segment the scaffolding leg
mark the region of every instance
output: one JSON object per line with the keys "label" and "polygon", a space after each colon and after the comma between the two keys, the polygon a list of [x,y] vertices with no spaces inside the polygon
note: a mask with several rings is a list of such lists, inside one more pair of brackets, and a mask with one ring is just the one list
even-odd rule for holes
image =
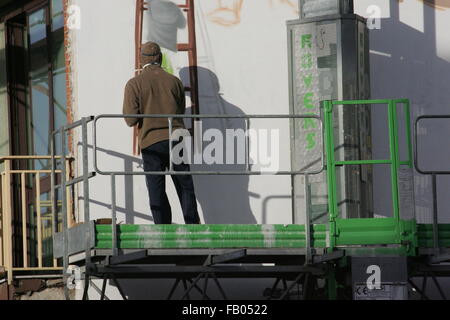
{"label": "scaffolding leg", "polygon": [[190,291],[194,288],[198,281],[202,278],[203,274],[201,272],[194,280],[190,285],[182,297],[181,300],[185,300],[183,299],[185,298],[189,295]]}
{"label": "scaffolding leg", "polygon": [[289,293],[292,289],[305,275],[304,273],[300,274],[299,274],[294,281],[285,291],[279,299],[279,300],[283,300],[287,297]]}
{"label": "scaffolding leg", "polygon": [[336,300],[337,298],[337,282],[335,277],[334,268],[329,269],[329,273],[327,279],[328,299],[331,300]]}
{"label": "scaffolding leg", "polygon": [[432,275],[431,275],[436,287],[437,287],[438,290],[443,300],[447,300],[445,295],[442,289],[442,288],[434,275],[433,273]]}
{"label": "scaffolding leg", "polygon": [[306,295],[308,288],[310,280],[310,275],[308,272],[305,276],[305,278],[302,289],[302,300],[306,300]]}
{"label": "scaffolding leg", "polygon": [[100,300],[104,300],[105,298],[106,286],[108,277],[107,276],[106,274],[103,278],[103,280],[101,294]]}
{"label": "scaffolding leg", "polygon": [[317,277],[313,276],[312,274],[308,274],[308,277],[305,281],[304,285],[302,289],[303,300],[311,300],[315,298],[316,289],[318,288],[317,283]]}
{"label": "scaffolding leg", "polygon": [[119,291],[120,294],[123,299],[124,300],[128,300],[125,294],[124,293],[124,292],[117,279],[113,274],[112,276],[112,280]]}
{"label": "scaffolding leg", "polygon": [[277,278],[275,281],[275,282],[271,289],[270,294],[268,298],[268,300],[271,300],[277,287],[278,287],[278,285],[281,280],[281,278]]}
{"label": "scaffolding leg", "polygon": [[286,279],[283,279],[282,281],[283,285],[283,289],[286,290],[287,290],[287,283]]}
{"label": "scaffolding leg", "polygon": [[226,295],[216,276],[213,272],[211,275],[217,286],[224,300],[228,300]]}
{"label": "scaffolding leg", "polygon": [[418,286],[414,284],[412,280],[408,280],[409,284],[421,295],[421,298],[425,300],[429,300],[429,299],[422,290],[417,287]]}
{"label": "scaffolding leg", "polygon": [[85,276],[84,287],[83,293],[82,300],[89,300],[88,293],[89,288],[90,284],[90,278],[88,274],[86,272]]}
{"label": "scaffolding leg", "polygon": [[[96,285],[91,279],[90,284],[90,285],[101,297],[102,291],[102,290],[96,286]],[[104,300],[110,300],[106,295],[105,293]]]}
{"label": "scaffolding leg", "polygon": [[[183,281],[183,287],[186,293],[188,287],[187,286],[187,282],[184,278]],[[187,299],[190,300],[190,296],[188,292],[187,297]],[[189,280],[190,283],[193,283],[191,282],[193,281]]]}
{"label": "scaffolding leg", "polygon": [[[195,285],[194,287],[203,297],[204,291],[199,287],[197,286],[199,285]],[[207,300],[211,300],[208,295],[207,296],[205,292],[206,298]],[[188,282],[192,283],[192,280],[190,279],[189,278]]]}
{"label": "scaffolding leg", "polygon": [[209,275],[207,274],[205,274],[204,281],[203,293],[202,300],[206,300],[207,296],[207,290]]}
{"label": "scaffolding leg", "polygon": [[427,285],[428,274],[426,273],[425,272],[424,278],[422,284],[422,290],[421,290],[423,294],[422,295],[422,300],[426,300],[425,299],[426,296],[425,296]]}
{"label": "scaffolding leg", "polygon": [[175,282],[171,289],[171,290],[167,298],[167,300],[171,300],[172,297],[181,280],[182,279],[177,278]]}

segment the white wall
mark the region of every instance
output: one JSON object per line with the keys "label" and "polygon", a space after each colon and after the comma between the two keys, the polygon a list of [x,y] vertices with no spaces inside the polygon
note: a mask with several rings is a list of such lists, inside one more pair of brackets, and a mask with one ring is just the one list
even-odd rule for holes
{"label": "white wall", "polygon": [[[197,1],[196,20],[200,86],[200,107],[203,114],[253,114],[288,113],[286,32],[285,21],[296,17],[297,11],[284,1],[267,1],[258,2],[244,1],[241,9],[234,12],[219,10],[217,1]],[[447,113],[448,91],[446,87],[450,58],[449,36],[447,32],[450,10],[437,10],[416,0],[405,1],[399,4],[395,1],[381,0],[361,0],[355,2],[356,13],[370,18],[369,6],[377,5],[381,11],[381,29],[370,31],[372,86],[372,98],[406,97],[411,99],[413,119],[420,114]],[[134,73],[134,0],[98,1],[72,0],[81,10],[81,29],[73,31],[74,44],[75,95],[75,117],[121,112],[124,84]],[[291,223],[290,182],[288,177],[209,177],[194,177],[202,220],[207,223]],[[119,120],[104,120],[99,123],[98,144],[105,152],[99,152],[99,165],[100,169],[129,170],[140,170],[140,157],[133,157],[131,151],[131,130]],[[119,220],[129,223],[143,223],[151,221],[148,206],[147,193],[143,177],[118,177],[118,190]],[[96,218],[110,215],[107,206],[110,202],[109,178],[98,177],[91,182],[92,210]],[[430,214],[430,182],[427,177],[415,175],[417,217],[426,222]],[[282,167],[289,169],[289,129],[286,122],[253,121],[253,127],[277,128],[281,130],[280,149]],[[188,84],[185,67],[187,63],[186,53],[171,54],[170,58],[176,73]],[[170,181],[169,194],[176,223],[183,223],[181,211]],[[228,121],[218,121],[214,124],[221,129],[230,126]],[[179,42],[186,40],[186,30],[178,30]],[[223,5],[230,9],[234,1],[224,1]],[[444,190],[448,179],[440,178]],[[203,169],[197,165],[192,169]]]}
{"label": "white wall", "polygon": [[[296,10],[287,5],[276,2],[264,1],[258,4],[246,1],[242,7],[240,23],[227,27],[212,21],[208,15],[218,7],[216,1],[197,1],[196,18],[200,89],[200,106],[202,114],[287,114],[289,110],[288,101],[287,50],[285,21],[296,17]],[[76,117],[106,113],[121,113],[124,87],[127,80],[133,76],[134,66],[134,0],[99,1],[73,0],[74,4],[79,5],[81,10],[81,29],[73,31],[76,78]],[[290,188],[290,177],[195,177],[194,180],[203,223],[291,223]],[[99,152],[99,169],[125,170],[140,170],[141,158],[132,156],[132,131],[120,120],[104,120],[99,122],[98,145],[106,152]],[[119,212],[118,219],[128,223],[149,223],[151,219],[146,188],[143,177],[118,177],[117,191]],[[108,177],[98,177],[91,181],[91,210],[93,218],[109,216],[110,192],[110,182]],[[282,167],[289,170],[289,131],[288,120],[280,121],[252,121],[252,128],[271,128],[280,130],[280,150]],[[176,72],[187,84],[188,78],[182,70],[186,65],[186,53],[170,54]],[[174,222],[183,223],[180,207],[171,182],[169,182],[168,192],[174,213]],[[227,127],[227,121],[216,121],[220,130]],[[186,30],[179,30],[180,42],[186,37]],[[217,13],[215,18],[228,18]],[[202,169],[201,165],[192,169]]]}
{"label": "white wall", "polygon": [[[285,21],[297,17],[296,10],[285,4],[268,1],[255,2],[245,1],[241,14],[241,22],[227,27],[213,22],[208,14],[215,10],[217,1],[197,1],[196,15],[197,43],[199,53],[200,103],[201,112],[205,114],[285,114],[289,113],[286,29]],[[126,81],[134,75],[134,0],[72,0],[81,10],[81,29],[72,31],[74,49],[75,91],[75,118],[106,113],[118,114],[122,112],[123,90]],[[202,222],[211,223],[291,223],[290,177],[195,177],[194,180]],[[98,145],[103,151],[99,152],[99,168],[104,169],[142,171],[140,157],[132,157],[132,130],[126,127],[123,121],[107,120],[99,122]],[[117,177],[118,220],[127,223],[152,223],[144,177]],[[110,181],[108,177],[98,176],[90,182],[91,208],[91,219],[110,216]],[[289,127],[287,121],[252,122],[253,128],[264,127],[280,129],[282,162],[283,169],[289,169]],[[173,185],[168,182],[168,194],[173,210],[175,223],[184,223]],[[146,281],[134,286],[138,295],[145,286],[157,287],[156,291],[168,291],[169,281],[162,284]],[[185,52],[170,56],[177,75],[186,65]],[[256,293],[273,284],[262,281],[251,285]],[[110,297],[119,298],[115,287],[108,287]],[[216,124],[223,130],[230,122],[220,121]],[[186,29],[179,32],[181,42],[186,36]],[[221,13],[216,13],[215,18],[229,19]],[[181,78],[186,82],[186,75],[182,72]],[[238,292],[244,299],[246,293]],[[147,298],[149,290],[144,290]],[[234,21],[233,15],[228,21]],[[78,213],[82,218],[82,209]]]}
{"label": "white wall", "polygon": [[[72,30],[74,69],[76,73],[74,84],[75,102],[75,119],[86,116],[104,114],[118,114],[122,113],[123,89],[128,79],[134,76],[134,36],[135,0],[117,0],[113,1],[105,0],[92,1],[84,0],[72,0],[73,4],[79,6],[81,15],[81,28]],[[99,147],[111,150],[111,143],[121,155],[107,157],[104,152],[99,151],[99,164],[108,163],[116,166],[117,170],[124,170],[127,165],[136,167],[140,160],[131,156],[132,145],[131,131],[123,121],[99,122],[98,143]],[[117,191],[119,211],[126,206],[129,212],[140,212],[143,219],[148,218],[145,203],[145,188],[143,180],[127,186],[128,197],[125,197],[125,188],[122,177],[118,177]],[[91,218],[110,217],[110,211],[106,208],[111,202],[109,177],[99,176],[91,181]],[[136,201],[139,207],[133,210],[133,195],[135,200],[141,197],[142,201]],[[123,212],[118,217],[119,221],[126,221]],[[92,136],[88,143],[92,145]],[[128,223],[134,223],[132,218]],[[100,170],[105,166],[99,165]],[[90,159],[92,165],[92,153]]]}

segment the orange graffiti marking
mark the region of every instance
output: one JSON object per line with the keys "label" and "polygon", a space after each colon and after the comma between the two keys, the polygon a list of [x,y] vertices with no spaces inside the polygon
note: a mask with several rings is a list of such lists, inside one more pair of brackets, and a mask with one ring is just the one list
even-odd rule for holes
{"label": "orange graffiti marking", "polygon": [[[241,21],[241,14],[243,6],[244,0],[217,0],[217,8],[207,14],[210,21],[217,24],[224,26],[231,26],[239,24]],[[298,14],[298,4],[296,0],[277,0],[278,4],[287,5],[293,9]],[[275,0],[268,0],[271,7],[273,6]]]}
{"label": "orange graffiti marking", "polygon": [[[450,7],[450,0],[417,0],[423,2],[427,5],[436,9],[442,10],[449,9]],[[398,2],[402,3],[405,0],[398,0]]]}
{"label": "orange graffiti marking", "polygon": [[[286,0],[279,0],[277,1],[281,4],[288,5],[290,7],[297,13],[299,12],[298,9],[298,1]],[[273,6],[273,4],[274,0],[268,0],[270,1],[270,5]]]}
{"label": "orange graffiti marking", "polygon": [[446,9],[450,8],[450,0],[420,0],[422,1],[426,4],[437,9],[445,10]]}
{"label": "orange graffiti marking", "polygon": [[230,26],[235,25],[240,23],[241,19],[241,12],[244,0],[234,0],[232,4],[227,6],[223,5],[222,0],[217,0],[218,8],[212,11],[208,15],[209,19],[213,22],[220,25],[226,26]]}

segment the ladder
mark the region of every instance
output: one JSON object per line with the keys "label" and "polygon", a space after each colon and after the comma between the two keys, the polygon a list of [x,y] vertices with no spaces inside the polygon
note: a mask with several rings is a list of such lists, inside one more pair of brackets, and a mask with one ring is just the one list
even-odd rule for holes
{"label": "ladder", "polygon": [[[178,7],[187,13],[188,43],[178,43],[177,46],[178,51],[188,53],[190,86],[185,88],[185,91],[190,92],[192,113],[194,115],[199,114],[198,74],[197,65],[197,49],[195,23],[195,11],[194,0],[185,0],[185,4],[178,4]],[[140,72],[140,53],[142,44],[143,22],[143,17],[144,11],[149,10],[148,6],[150,2],[144,2],[144,0],[136,0],[135,36],[135,73],[137,76]],[[138,127],[135,125],[133,136],[133,155],[139,155],[140,152],[138,146]],[[194,128],[194,123],[195,119],[192,119],[192,128]]]}

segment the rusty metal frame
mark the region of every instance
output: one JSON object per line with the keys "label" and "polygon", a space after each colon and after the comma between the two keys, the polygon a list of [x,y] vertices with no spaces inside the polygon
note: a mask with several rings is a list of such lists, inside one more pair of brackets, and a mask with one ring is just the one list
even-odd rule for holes
{"label": "rusty metal frame", "polygon": [[188,44],[178,44],[178,51],[187,51],[189,54],[189,62],[190,84],[190,88],[187,88],[191,95],[192,110],[192,114],[196,115],[200,113],[199,106],[198,81],[197,56],[196,34],[195,23],[195,9],[194,0],[186,0],[186,4],[178,6],[187,13],[188,37]]}

